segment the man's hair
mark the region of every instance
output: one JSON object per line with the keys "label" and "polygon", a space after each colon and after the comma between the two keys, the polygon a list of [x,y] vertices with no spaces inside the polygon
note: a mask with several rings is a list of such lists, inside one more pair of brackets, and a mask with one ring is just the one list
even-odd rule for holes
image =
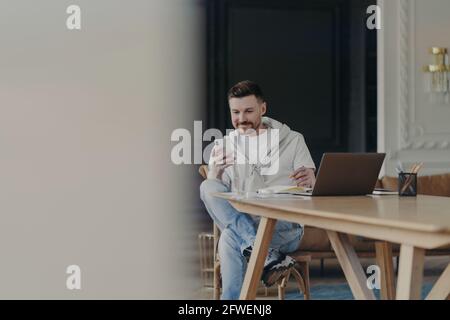
{"label": "man's hair", "polygon": [[261,89],[258,84],[248,80],[247,80],[240,82],[235,85],[229,90],[228,95],[228,100],[232,98],[241,98],[253,95],[261,102],[264,102],[265,100],[264,96]]}

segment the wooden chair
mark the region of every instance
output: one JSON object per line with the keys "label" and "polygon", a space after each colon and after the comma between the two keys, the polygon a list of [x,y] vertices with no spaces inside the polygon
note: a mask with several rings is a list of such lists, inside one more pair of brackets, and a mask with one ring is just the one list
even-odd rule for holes
{"label": "wooden chair", "polygon": [[[286,276],[282,277],[277,283],[278,289],[278,296],[279,300],[284,300],[286,287],[289,281],[291,276],[293,276],[296,282],[298,288],[303,295],[305,300],[309,300],[310,298],[309,264],[311,260],[311,255],[302,254],[299,250],[295,252],[288,254],[296,260],[296,264],[289,271]],[[216,300],[220,299],[221,287],[221,283],[220,262],[218,252],[217,254],[218,243],[220,235],[220,230],[214,222],[213,225],[213,233],[214,249],[213,253],[214,257],[213,285],[214,291],[213,296]],[[205,180],[207,177],[207,165],[202,165],[199,169],[200,174]],[[266,296],[267,294],[267,287],[266,289]]]}

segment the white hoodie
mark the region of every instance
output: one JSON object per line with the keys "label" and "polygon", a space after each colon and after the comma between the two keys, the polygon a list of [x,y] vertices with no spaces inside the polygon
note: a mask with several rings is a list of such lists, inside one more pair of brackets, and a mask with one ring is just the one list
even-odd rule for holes
{"label": "white hoodie", "polygon": [[[288,126],[268,117],[263,117],[262,122],[268,128],[267,133],[270,143],[266,143],[267,148],[259,148],[259,150],[248,150],[249,143],[245,149],[244,139],[255,139],[259,136],[251,137],[239,137],[236,130],[230,133],[229,137],[231,142],[238,141],[236,145],[238,152],[248,160],[251,154],[255,160],[255,154],[266,153],[267,157],[258,157],[257,161],[252,164],[238,164],[234,170],[238,170],[239,180],[241,184],[241,190],[253,192],[261,188],[279,185],[289,186],[290,185],[295,185],[295,181],[288,177],[297,169],[303,166],[307,168],[316,169],[302,134],[291,130]],[[231,189],[233,181],[233,166],[225,169],[222,179],[223,183],[227,185]],[[279,143],[277,144],[272,142],[275,132],[271,129],[278,129]],[[276,161],[278,157],[279,162]]]}

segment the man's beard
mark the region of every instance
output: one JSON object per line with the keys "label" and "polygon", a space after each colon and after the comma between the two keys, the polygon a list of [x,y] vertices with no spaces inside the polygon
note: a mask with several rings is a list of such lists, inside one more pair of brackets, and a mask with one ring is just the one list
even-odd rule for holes
{"label": "man's beard", "polygon": [[237,127],[242,134],[246,134],[257,133],[257,131],[261,126],[261,122],[260,122],[256,125],[252,122],[246,122],[242,123],[239,123]]}
{"label": "man's beard", "polygon": [[238,128],[242,128],[243,127],[247,129],[255,129],[254,126],[254,124],[250,122],[246,122],[244,123],[240,123],[238,124]]}

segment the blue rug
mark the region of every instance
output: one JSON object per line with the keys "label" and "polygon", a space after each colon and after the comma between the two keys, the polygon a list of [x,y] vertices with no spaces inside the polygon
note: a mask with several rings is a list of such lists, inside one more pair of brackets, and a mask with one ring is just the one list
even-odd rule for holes
{"label": "blue rug", "polygon": [[[311,287],[311,300],[354,300],[352,293],[348,284],[329,284],[325,285],[316,285]],[[303,300],[303,295],[299,293],[299,290],[292,291],[286,292],[285,299],[288,300]],[[432,283],[425,283],[422,288],[422,300],[426,297],[431,290],[433,285]],[[374,293],[378,300],[380,297],[380,290],[375,289]]]}

